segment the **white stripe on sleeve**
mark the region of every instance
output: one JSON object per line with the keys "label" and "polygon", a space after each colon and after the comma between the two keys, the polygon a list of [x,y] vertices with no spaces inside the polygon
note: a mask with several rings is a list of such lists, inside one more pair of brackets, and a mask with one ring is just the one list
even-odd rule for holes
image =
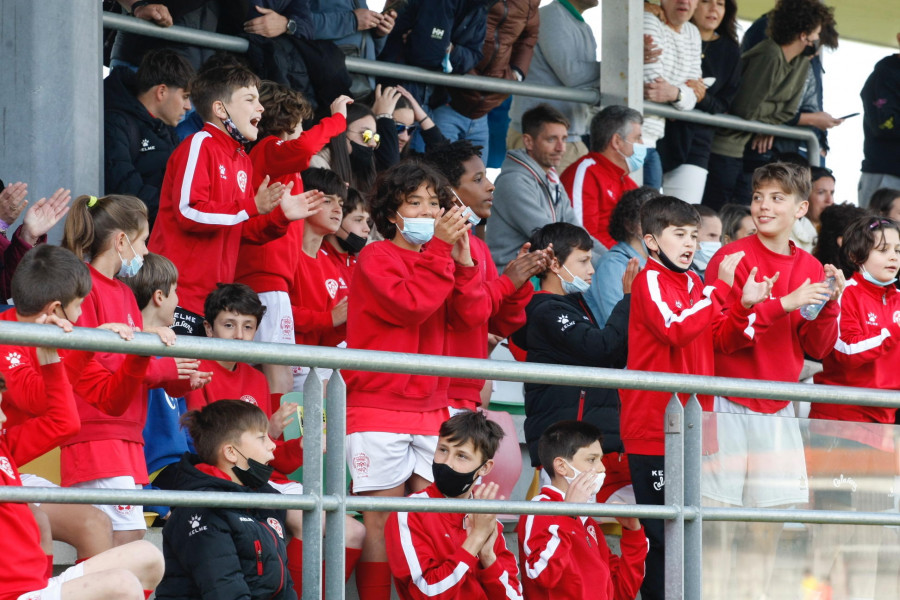
{"label": "white stripe on sleeve", "polygon": [[469,565],[464,562],[459,562],[452,572],[445,578],[433,584],[429,584],[424,577],[415,549],[408,523],[408,512],[397,512],[401,544],[413,582],[420,591],[427,596],[437,596],[458,585],[469,569]]}
{"label": "white stripe on sleeve", "polygon": [[[708,296],[704,298],[691,307],[677,315],[673,313],[667,304],[662,299],[658,280],[659,272],[651,270],[647,274],[648,288],[651,298],[659,310],[664,320],[667,329],[673,324],[682,322],[702,310],[712,305],[712,303]],[[710,285],[706,290],[713,289]]]}
{"label": "white stripe on sleeve", "polygon": [[219,213],[210,213],[202,212],[190,206],[192,184],[202,144],[206,139],[211,137],[210,133],[202,131],[192,136],[187,164],[181,188],[179,203],[179,210],[185,218],[203,224],[229,226],[236,225],[250,218],[246,210],[241,210],[237,214]]}
{"label": "white stripe on sleeve", "polygon": [[583,188],[586,172],[588,168],[596,164],[595,160],[591,158],[585,158],[577,167],[573,182],[572,196],[573,206],[573,210],[583,226],[584,225],[583,210]]}

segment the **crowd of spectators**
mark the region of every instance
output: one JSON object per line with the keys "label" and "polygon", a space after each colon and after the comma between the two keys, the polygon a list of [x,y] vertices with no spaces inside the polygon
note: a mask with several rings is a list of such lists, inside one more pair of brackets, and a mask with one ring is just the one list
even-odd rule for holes
{"label": "crowd of spectators", "polygon": [[[806,358],[823,362],[816,384],[897,389],[900,244],[900,54],[880,61],[863,89],[865,142],[858,206],[835,203],[833,171],[808,165],[806,149],[788,140],[652,117],[622,105],[599,107],[349,74],[344,56],[556,86],[600,88],[595,39],[583,16],[592,0],[414,0],[395,0],[376,13],[361,0],[119,1],[123,11],[161,27],[176,25],[247,37],[251,50],[241,57],[120,31],[114,41],[104,86],[105,196],[59,190],[28,207],[26,183],[0,184],[0,293],[10,301],[0,320],[109,329],[127,340],[141,330],[176,348],[180,335],[485,359],[503,339],[518,361],[797,382]],[[285,432],[302,414],[293,392],[302,391],[310,368],[4,346],[0,352],[3,398],[0,470],[4,485],[54,485],[18,468],[59,445],[62,486],[101,489],[149,488],[295,494],[303,488],[289,476],[303,465],[303,441]],[[293,598],[302,594],[302,512],[152,507],[164,529],[163,556],[144,540],[144,506],[0,505],[5,528],[0,548],[23,559],[1,569],[7,598],[127,598],[208,596]],[[360,521],[345,515],[345,563],[362,600],[387,600],[393,585],[401,598],[633,598],[663,598],[665,587],[663,521],[621,518],[621,557],[610,552],[598,523],[588,517],[521,517],[518,556],[506,547],[496,515],[366,511]],[[735,0],[662,0],[644,11],[644,96],[649,101],[758,121],[812,127],[827,154],[826,131],[842,122],[822,110],[820,46],[838,47],[833,10],[817,0],[781,0],[738,41]],[[503,419],[489,410],[490,381],[347,370],[346,450],[354,495],[492,499],[508,497],[512,487],[493,478],[505,465]],[[663,413],[671,393],[526,383],[524,435],[540,502],[664,503]],[[807,462],[793,404],[763,399],[700,396],[704,410],[720,417],[704,441],[704,497],[717,506],[788,507],[809,502]],[[754,523],[743,541],[724,528],[709,542],[756,574],[752,584],[735,592],[728,571],[707,566],[707,598],[765,595],[781,529]],[[897,410],[816,404],[811,418],[894,425]],[[74,544],[80,564],[52,578],[53,539]],[[64,221],[62,245],[47,245],[46,233]],[[499,148],[504,158],[493,182],[486,167]],[[843,441],[884,449],[863,435]]]}

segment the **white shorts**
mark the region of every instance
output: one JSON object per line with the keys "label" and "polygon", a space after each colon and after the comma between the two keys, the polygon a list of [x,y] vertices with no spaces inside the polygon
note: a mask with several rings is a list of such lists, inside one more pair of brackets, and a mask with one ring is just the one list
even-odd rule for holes
{"label": "white shorts", "polygon": [[281,291],[272,291],[258,294],[261,302],[266,307],[266,311],[258,327],[253,341],[260,342],[295,344],[294,329],[294,322],[288,293]]}
{"label": "white shorts", "polygon": [[346,451],[355,492],[391,489],[403,484],[415,473],[430,482],[433,480],[432,466],[439,436],[405,434],[382,432],[360,432],[348,435],[346,439]]}
{"label": "white shorts", "polygon": [[[293,384],[292,391],[298,392],[302,392],[306,380],[310,371],[310,367],[292,366]],[[320,367],[317,370],[320,381],[328,381],[331,377],[334,370]],[[343,341],[335,347],[339,348],[347,348],[346,341]]]}
{"label": "white shorts", "polygon": [[17,600],[61,600],[61,587],[65,583],[83,576],[84,572],[84,564],[81,563],[68,568],[58,576],[49,579],[45,588],[20,595]]}
{"label": "white shorts", "polygon": [[[142,505],[93,505],[110,517],[113,531],[123,531],[146,530],[147,528]],[[77,483],[72,486],[73,488],[92,489],[142,489],[142,486],[135,484],[133,477],[129,476],[119,476],[117,477],[105,478]]]}
{"label": "white shorts", "polygon": [[[23,487],[49,487],[56,488],[61,487],[56,484],[42,477],[31,474],[20,473],[19,475],[20,481]],[[40,503],[32,502],[33,505],[40,506]]]}
{"label": "white shorts", "polygon": [[286,482],[277,482],[269,481],[268,484],[281,494],[294,494],[298,495],[303,494],[303,487],[301,483],[292,481]]}
{"label": "white shorts", "polygon": [[774,414],[759,413],[717,395],[714,400],[718,446],[718,452],[703,457],[702,495],[713,500],[737,506],[752,507],[773,507],[807,503],[810,499],[804,449],[798,420],[794,416],[792,403]]}

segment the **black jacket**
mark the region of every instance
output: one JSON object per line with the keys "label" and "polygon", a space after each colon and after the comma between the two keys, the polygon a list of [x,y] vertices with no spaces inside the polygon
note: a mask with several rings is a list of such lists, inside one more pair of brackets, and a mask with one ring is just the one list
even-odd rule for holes
{"label": "black jacket", "polygon": [[861,171],[868,173],[880,173],[900,177],[900,115],[900,54],[894,54],[879,60],[860,93],[864,108],[863,130],[864,134],[864,158]]}
{"label": "black jacket", "polygon": [[180,141],[174,128],[153,117],[137,98],[134,89],[136,75],[127,68],[120,67],[112,70],[104,82],[105,189],[107,194],[125,194],[137,196],[147,205],[151,228],[158,210],[160,191],[168,159]]}
{"label": "black jacket", "polygon": [[[512,342],[527,352],[527,362],[614,368],[624,368],[627,356],[627,337],[630,306],[630,294],[626,294],[613,310],[604,328],[598,327],[581,294],[560,295],[547,293],[536,293],[526,308],[526,325],[512,336]],[[604,453],[624,451],[619,434],[619,401],[617,389],[525,383],[525,406],[526,418],[524,429],[533,467],[540,464],[537,451],[539,437],[550,425],[563,420],[584,420],[597,426],[604,433],[602,442]]]}
{"label": "black jacket", "polygon": [[[158,599],[218,599],[239,600],[258,599],[297,600],[287,568],[285,512],[265,509],[245,509],[176,507],[172,512],[163,530],[163,548],[166,574],[155,592]],[[177,467],[176,489],[196,491],[223,491],[248,494],[278,493],[268,485],[256,490],[204,473],[196,468],[200,457],[186,453]]]}

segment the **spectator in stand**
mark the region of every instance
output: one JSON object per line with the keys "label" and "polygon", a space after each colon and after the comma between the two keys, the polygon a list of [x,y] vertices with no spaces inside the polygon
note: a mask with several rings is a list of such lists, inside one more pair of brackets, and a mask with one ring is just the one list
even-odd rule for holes
{"label": "spectator in stand", "polygon": [[[252,187],[257,187],[265,177],[286,185],[291,184],[297,193],[307,189],[299,174],[307,168],[312,157],[323,148],[328,141],[345,131],[347,104],[353,102],[348,96],[339,96],[331,105],[331,116],[322,119],[307,131],[303,131],[302,120],[312,115],[309,105],[300,93],[272,82],[263,82],[260,91],[260,100],[265,110],[260,121],[260,140],[250,152],[253,169]],[[246,284],[258,293],[267,310],[259,324],[255,341],[294,344],[294,326],[289,295],[298,267],[305,224],[304,219],[291,222],[285,235],[263,244],[241,242],[234,280]],[[293,379],[290,367],[283,365],[262,365],[272,394],[285,394],[293,389]]]}
{"label": "spectator in stand", "polygon": [[[301,174],[305,185],[317,189],[325,195],[321,211],[307,219],[304,226],[293,280],[290,285],[289,297],[294,326],[294,338],[297,344],[312,346],[344,347],[346,338],[347,300],[349,279],[344,278],[340,268],[323,253],[324,238],[339,230],[343,219],[342,206],[347,194],[347,187],[335,172],[324,169],[309,168]],[[302,391],[309,369],[305,367],[293,367],[293,391]],[[331,371],[326,369],[318,369],[318,376],[325,380],[329,379]]]}
{"label": "spectator in stand", "polygon": [[21,226],[16,229],[12,236],[8,238],[10,225],[17,219],[27,204],[27,184],[22,182],[11,183],[7,186],[0,180],[0,305],[5,304],[11,297],[11,281],[19,263],[27,252],[37,244],[47,243],[46,234],[67,214],[71,197],[70,190],[60,188],[48,199],[42,198],[26,212]]}
{"label": "spectator in stand", "polygon": [[[538,36],[539,24],[539,0],[496,0],[490,8],[487,18],[487,28],[482,50],[483,58],[468,74],[492,77],[514,81],[523,81],[527,75]],[[436,108],[433,113],[435,121],[450,140],[467,139],[477,146],[481,146],[482,159],[486,160],[488,155],[489,137],[487,114],[508,98],[507,94],[491,93],[461,88],[449,88],[449,102]]]}
{"label": "spectator in stand", "polygon": [[[704,79],[716,79],[708,86],[701,81],[702,87],[693,79],[685,83],[694,89],[698,89],[703,96],[694,108],[713,114],[727,113],[740,84],[740,51],[737,38],[737,4],[735,0],[700,0],[690,21],[699,29],[701,41],[701,71]],[[665,136],[657,142],[657,148],[662,164],[664,192],[694,204],[701,202],[706,179],[711,145],[715,128],[679,120],[667,120],[665,126]]]}
{"label": "spectator in stand", "polygon": [[900,221],[900,189],[886,188],[882,188],[875,191],[872,195],[868,206],[872,213],[881,215],[896,221]]}
{"label": "spectator in stand", "polygon": [[[482,58],[482,47],[485,41],[487,14],[491,1],[484,0],[410,0],[399,16],[379,57],[381,61],[413,66],[445,73],[465,74],[474,68]],[[445,89],[432,85],[409,81],[400,81],[422,107],[427,110],[445,103],[447,94]],[[413,138],[413,147],[418,151],[424,150],[420,142]]]}
{"label": "spectator in stand", "polygon": [[[470,227],[462,208],[451,206],[446,179],[423,162],[401,162],[379,175],[369,206],[375,223],[384,240],[367,245],[361,253],[354,273],[348,301],[347,345],[351,348],[443,355],[447,323],[472,327],[466,321],[468,303],[478,301],[481,274],[471,257],[467,232]],[[343,371],[347,386],[347,455],[355,493],[377,496],[400,496],[426,488],[433,477],[430,462],[436,447],[438,430],[449,414],[446,381],[434,376]],[[390,593],[390,574],[384,544],[385,513],[371,511],[363,513],[367,536],[356,578],[361,600],[388,600]]]}
{"label": "spectator in stand", "polygon": [[291,195],[292,184],[270,183],[267,175],[256,189],[253,185],[253,164],[244,151],[244,144],[256,140],[263,108],[258,99],[258,77],[245,68],[231,64],[201,70],[193,82],[192,92],[195,108],[206,122],[202,130],[181,144],[170,157],[160,196],[160,221],[154,229],[149,243],[155,252],[171,259],[180,273],[179,304],[173,329],[184,334],[203,336],[201,309],[207,295],[219,283],[230,283],[234,281],[241,239],[263,243],[284,235],[291,221],[302,219],[315,211],[317,194],[310,192]]}
{"label": "spectator in stand", "polygon": [[691,270],[698,274],[701,280],[705,280],[706,267],[713,256],[722,246],[722,222],[717,213],[708,207],[701,205],[694,205],[702,221],[698,230],[698,246],[694,254]]}
{"label": "spectator in stand", "polygon": [[[824,23],[833,20],[832,10],[817,0],[780,0],[770,15],[769,37],[741,56],[741,83],[730,112],[745,119],[775,124],[785,124],[797,113],[810,64],[809,59],[817,50],[820,32]],[[730,202],[748,205],[751,199],[750,173],[744,163],[745,147],[752,151],[769,149],[772,141],[764,136],[754,136],[748,132],[719,129],[713,140],[707,181],[702,202],[715,210]]]}
{"label": "spectator in stand", "polygon": [[821,264],[840,265],[846,279],[852,277],[854,271],[841,263],[841,248],[844,230],[848,224],[863,216],[870,214],[868,211],[848,202],[840,204],[835,204],[825,209],[820,216],[821,226],[816,246],[812,254]]}
{"label": "spectator in stand", "polygon": [[191,109],[189,97],[193,69],[186,59],[171,49],[156,49],[145,55],[136,74],[126,67],[115,67],[104,81],[104,135],[105,185],[107,193],[137,195],[147,206],[151,230],[159,208],[159,199],[166,163],[179,142],[175,128],[187,111]]}
{"label": "spectator in stand", "polygon": [[644,120],[638,111],[624,106],[613,105],[605,108],[591,119],[591,152],[571,164],[561,175],[561,180],[572,202],[576,216],[593,238],[599,240],[607,250],[616,243],[608,231],[612,212],[624,193],[638,187],[629,175],[640,169],[647,150],[642,137],[642,124]]}
{"label": "spectator in stand", "polygon": [[[410,93],[401,86],[396,86],[401,95],[393,112],[393,119],[395,123],[398,149],[401,158],[413,154],[409,142],[417,131],[423,141],[426,152],[449,142],[441,130]],[[385,141],[390,143],[390,136],[386,136]]]}
{"label": "spectator in stand", "polygon": [[[555,255],[546,269],[539,274],[541,290],[533,296],[526,309],[527,324],[512,336],[512,342],[527,353],[526,362],[614,368],[625,367],[631,284],[638,271],[638,260],[630,259],[620,282],[625,293],[602,328],[597,325],[591,312],[585,304],[583,294],[590,284],[593,271],[591,264],[591,239],[584,229],[567,223],[551,223],[536,231],[532,236],[530,250],[535,252],[551,249]],[[619,432],[619,399],[615,389],[585,388],[578,386],[525,383],[525,435],[532,466],[538,471],[543,466],[539,450],[539,440],[547,428],[562,420],[584,420],[597,426],[603,431],[604,465],[612,475],[600,499],[605,500],[614,493],[620,501],[634,501],[630,488],[630,482]],[[554,474],[552,470],[539,472],[542,483],[548,486]]]}
{"label": "spectator in stand", "polygon": [[[749,377],[770,381],[798,382],[806,355],[819,360],[832,350],[837,339],[840,295],[846,282],[843,273],[830,263],[824,266],[789,240],[795,221],[806,212],[810,190],[809,168],[788,163],[772,163],[754,172],[751,210],[758,234],[731,243],[716,254],[708,265],[706,285],[719,287],[725,278],[717,275],[734,253],[747,254],[734,273],[730,296],[735,297],[740,289],[754,281],[756,272],[773,286],[762,302],[755,306],[740,305],[726,309],[716,327],[715,374],[726,377]],[[715,396],[714,409],[717,413],[717,452],[704,455],[703,488],[704,502],[717,506],[784,507],[808,502],[809,492],[801,431],[791,402],[763,399]],[[704,546],[710,545],[712,561],[703,565],[713,577],[704,579],[704,596],[754,598],[767,594],[782,524],[751,523],[735,547],[737,564],[755,574],[739,589],[727,581],[732,572],[712,567],[731,560],[734,529],[728,526],[710,527],[704,538]],[[805,319],[797,309],[812,302],[825,304],[815,320]],[[835,277],[832,286],[825,279]]]}
{"label": "spectator in stand", "polygon": [[645,202],[660,195],[658,191],[647,186],[641,187],[624,193],[613,211],[608,229],[610,236],[617,242],[599,260],[589,289],[584,296],[598,326],[604,327],[615,306],[623,297],[624,293],[621,282],[629,261],[633,258],[638,260],[640,268],[644,267],[647,257],[647,252],[641,231],[640,211]]}
{"label": "spectator in stand", "polygon": [[[520,515],[517,529],[522,577],[526,597],[530,600],[565,598],[573,600],[611,600],[637,597],[644,573],[644,563],[647,553],[647,540],[637,518],[615,518],[622,526],[621,557],[611,553],[599,524],[594,518],[574,515]],[[583,421],[568,420],[556,423],[546,430],[539,441],[538,451],[544,471],[552,480],[532,501],[583,503],[593,502],[596,490],[601,488],[607,475],[602,460],[605,456],[601,443],[605,438],[597,427]]]}
{"label": "spectator in stand", "polygon": [[725,245],[729,243],[756,233],[756,227],[751,214],[749,207],[743,205],[733,204],[726,204],[717,212],[722,222],[722,244]]}
{"label": "spectator in stand", "polygon": [[[863,129],[864,133],[864,154],[859,185],[859,205],[866,208],[874,191],[882,187],[900,188],[900,161],[895,159],[900,153],[900,54],[893,54],[878,62],[865,84],[860,94],[864,109]],[[896,38],[900,45],[900,32]]]}
{"label": "spectator in stand", "polygon": [[[332,40],[343,52],[346,56],[374,60],[383,49],[387,38],[394,26],[398,11],[390,10],[380,13],[368,9],[366,0],[309,0],[309,12],[311,17],[315,39]],[[352,78],[351,94],[356,100],[363,101],[374,91],[374,80],[366,75],[353,73]]]}
{"label": "spectator in stand", "polygon": [[[645,35],[649,35],[662,54],[657,60],[643,63],[644,99],[654,102],[668,104],[679,110],[692,110],[705,95],[706,87],[701,80],[701,38],[697,28],[690,20],[697,5],[695,0],[661,0],[660,6],[665,23],[651,12],[645,11],[643,15]],[[658,189],[662,187],[663,170],[656,147],[657,140],[663,137],[665,130],[665,118],[649,116],[645,119],[643,133],[648,147],[643,176],[644,184]]]}
{"label": "spectator in stand", "polygon": [[[818,138],[822,157],[826,156],[828,148],[827,130],[843,122],[823,110],[823,77],[824,71],[821,54],[821,48],[837,49],[839,35],[835,28],[835,23],[833,18],[823,22],[819,47],[810,60],[810,67],[804,87],[798,112],[785,124],[805,126],[811,129]],[[769,22],[769,14],[767,13],[755,21],[745,33],[741,41],[741,51],[746,52],[766,38]],[[770,142],[776,156],[788,152],[801,152],[805,159],[807,155],[805,146],[801,147],[805,142],[795,139],[779,137],[769,140],[770,136],[764,141]],[[768,159],[761,157],[754,157],[750,159],[761,163]]]}
{"label": "spectator in stand", "polygon": [[[522,600],[522,593],[515,557],[507,547],[502,533],[503,527],[494,514],[461,514],[421,512],[396,512],[389,515],[385,529],[385,534],[390,566],[398,596],[403,600],[426,600],[437,597],[448,600]],[[494,465],[494,457],[505,434],[500,426],[488,420],[483,413],[465,411],[442,423],[431,465],[434,483],[410,497],[417,498],[447,498],[485,500],[502,499],[496,483],[473,485],[491,471]]]}
{"label": "spectator in stand", "polygon": [[810,167],[812,185],[810,195],[808,199],[809,208],[805,216],[800,218],[794,226],[791,238],[795,244],[804,250],[811,253],[815,247],[821,223],[820,218],[824,209],[834,204],[835,178],[831,170],[823,167]]}
{"label": "spectator in stand", "polygon": [[[600,0],[556,0],[540,8],[538,40],[529,70],[529,83],[560,87],[580,88],[591,87],[599,89],[600,81],[600,62],[596,59],[597,45],[591,29],[582,16],[586,10],[598,6]],[[527,147],[523,135],[527,133],[524,115],[539,105],[546,103],[563,115],[567,126],[563,152],[556,166],[562,171],[589,151],[582,137],[589,133],[589,121],[591,114],[591,107],[583,103],[563,101],[548,101],[538,98],[514,95],[509,115],[511,121],[507,141],[507,148],[511,150]]]}
{"label": "spectator in stand", "polygon": [[[530,238],[534,230],[554,221],[581,225],[556,170],[565,151],[568,121],[560,112],[547,104],[541,104],[522,115],[524,149],[510,150],[497,179],[491,221],[486,230],[486,240],[498,271],[502,271]],[[597,255],[605,250],[599,241],[593,240]]]}
{"label": "spectator in stand", "polygon": [[335,233],[326,235],[322,247],[322,255],[329,258],[333,262],[344,281],[349,284],[359,254],[365,246],[371,232],[371,218],[364,199],[357,189],[351,187],[346,190],[346,198],[342,205],[342,218],[341,225]]}
{"label": "spectator in stand", "polygon": [[[525,324],[525,309],[535,289],[529,284],[530,278],[546,268],[549,261],[547,253],[529,253],[524,246],[515,259],[509,263],[502,275],[498,274],[487,245],[470,230],[468,234],[471,255],[481,272],[482,303],[469,309],[473,313],[477,311],[481,318],[472,328],[454,327],[445,333],[446,344],[445,355],[487,359],[497,343],[492,341],[492,335],[503,340]],[[460,139],[427,154],[423,157],[447,178],[452,192],[469,211],[469,222],[475,227],[480,221],[490,219],[494,186],[488,178],[479,148],[468,140]],[[485,379],[473,379],[451,378],[448,393],[451,411],[466,409],[475,410],[482,404],[481,391],[485,384]]]}

